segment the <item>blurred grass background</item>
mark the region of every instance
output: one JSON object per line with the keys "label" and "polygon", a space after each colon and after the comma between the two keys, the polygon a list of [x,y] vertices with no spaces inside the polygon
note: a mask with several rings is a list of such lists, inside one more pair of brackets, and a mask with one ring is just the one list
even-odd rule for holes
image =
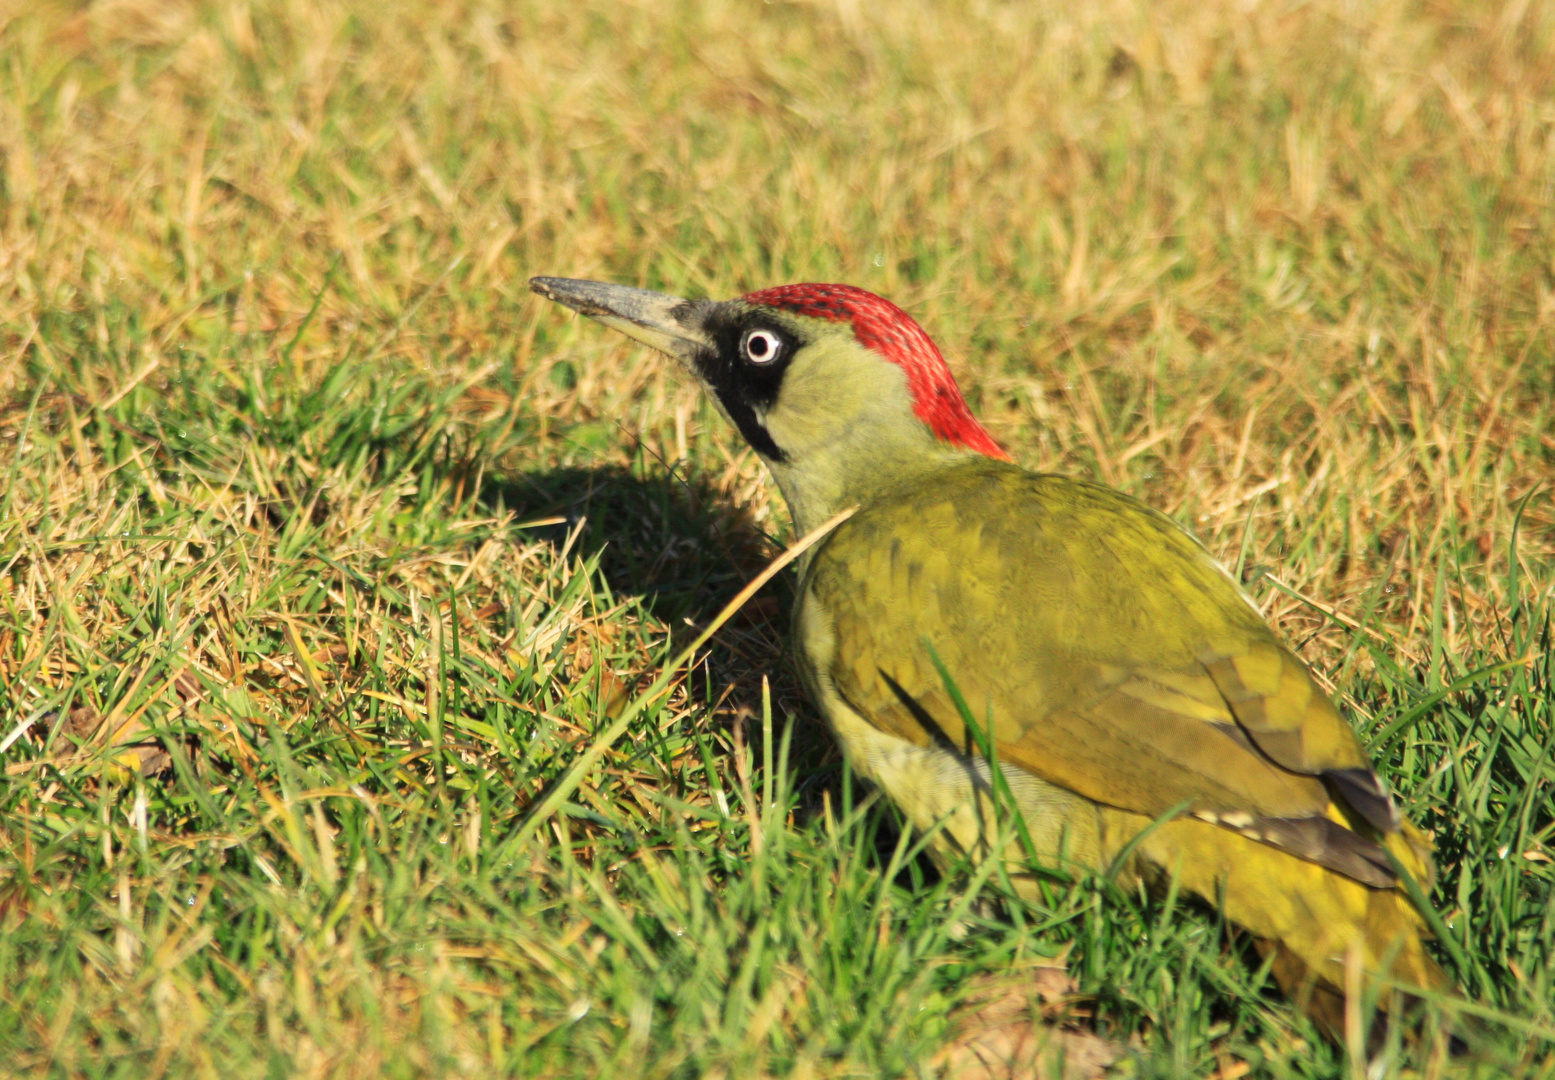
{"label": "blurred grass background", "polygon": [[1475,1061],[1450,1061],[1439,1041],[1378,1058],[1369,1075],[1552,1075],[1555,771],[1548,631],[1555,527],[1555,8],[1534,1],[758,3],[239,0],[16,1],[0,9],[0,759],[0,1069],[33,1076],[929,1076],[978,980],[1068,965],[1075,993],[1049,1009],[1133,1046],[1124,1075],[1354,1077],[1365,1069],[1315,1037],[1214,914],[1077,880],[1041,910],[981,901],[910,857],[890,812],[853,787],[794,684],[784,653],[786,585],[763,592],[532,841],[514,832],[535,794],[791,534],[757,461],[661,360],[528,295],[530,273],[591,277],[715,297],[793,280],[845,280],[891,296],[938,339],[980,416],[1025,465],[1111,482],[1172,512],[1224,556],[1344,704],[1411,813],[1437,837],[1444,959],[1474,1001],[1504,1017]]}

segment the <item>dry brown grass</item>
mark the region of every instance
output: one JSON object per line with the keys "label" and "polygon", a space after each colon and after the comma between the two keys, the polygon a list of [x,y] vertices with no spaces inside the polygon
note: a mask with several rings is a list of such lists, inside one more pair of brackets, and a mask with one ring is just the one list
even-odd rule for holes
{"label": "dry brown grass", "polygon": [[[728,823],[757,805],[731,731],[760,703],[758,673],[777,671],[778,716],[805,708],[781,673],[782,598],[762,597],[688,686],[579,794],[580,813],[531,852],[504,849],[504,832],[607,711],[651,674],[669,637],[709,614],[788,532],[755,458],[657,358],[562,319],[524,289],[530,273],[596,277],[716,297],[790,280],[847,280],[893,297],[937,337],[986,422],[1024,464],[1102,479],[1162,505],[1233,563],[1369,731],[1468,672],[1536,653],[1554,549],[1555,9],[1539,3],[1367,3],[741,4],[101,0],[0,7],[0,471],[0,739],[9,734],[0,899],[6,913],[2,1039],[38,1074],[265,1071],[269,1057],[298,1074],[605,1070],[646,1055],[661,1073],[900,1069],[941,1030],[886,1008],[853,1014],[839,970],[795,953],[745,986],[724,970],[694,1009],[650,976],[631,927],[685,889],[618,878],[633,851],[703,852],[729,911],[741,910],[752,841]],[[1520,843],[1547,860],[1549,728],[1534,686],[1481,680],[1464,693],[1520,718],[1513,762],[1490,728],[1413,727],[1387,759],[1447,845],[1440,903],[1453,919],[1535,918],[1551,885],[1539,858],[1497,879],[1493,840],[1456,820],[1526,819]],[[1286,1018],[1211,996],[1193,1021],[1156,1014],[1159,971],[1183,967],[1167,945],[1153,968],[1090,941],[1096,981],[1120,1027],[1161,1032],[1184,1073],[1239,1054],[1274,1076],[1296,1058]],[[1548,968],[1529,969],[1523,931],[1486,930],[1487,1000],[1547,1025]],[[802,734],[800,758],[823,776],[795,798],[828,823],[836,785],[824,741]],[[851,882],[850,832],[816,827],[815,873]],[[913,1009],[927,990],[871,972]],[[795,940],[842,933],[792,915]]]}

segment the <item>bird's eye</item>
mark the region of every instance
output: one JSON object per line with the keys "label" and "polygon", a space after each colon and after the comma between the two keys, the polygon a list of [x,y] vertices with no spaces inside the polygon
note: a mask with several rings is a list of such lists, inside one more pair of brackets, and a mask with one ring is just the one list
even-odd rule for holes
{"label": "bird's eye", "polygon": [[777,358],[782,348],[782,339],[773,331],[762,329],[754,329],[747,331],[741,343],[741,352],[745,359],[756,364],[768,364]]}

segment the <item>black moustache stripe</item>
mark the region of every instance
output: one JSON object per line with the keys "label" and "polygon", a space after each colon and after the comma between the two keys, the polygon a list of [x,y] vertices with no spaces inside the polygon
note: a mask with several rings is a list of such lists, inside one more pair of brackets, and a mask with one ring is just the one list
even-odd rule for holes
{"label": "black moustache stripe", "polygon": [[720,398],[728,414],[746,440],[758,453],[772,461],[783,463],[788,462],[788,455],[778,447],[765,427],[758,419],[753,407],[743,401],[732,401],[720,393]]}
{"label": "black moustache stripe", "polygon": [[[731,305],[731,309],[714,312],[703,326],[713,341],[713,348],[700,352],[695,360],[698,373],[717,396],[725,411],[752,448],[770,461],[784,463],[790,458],[776,443],[758,417],[758,410],[770,409],[777,401],[791,358],[804,343],[790,328],[776,324],[765,312]],[[747,331],[754,327],[770,330],[780,342],[778,357],[768,363],[751,363],[740,354],[740,343]]]}

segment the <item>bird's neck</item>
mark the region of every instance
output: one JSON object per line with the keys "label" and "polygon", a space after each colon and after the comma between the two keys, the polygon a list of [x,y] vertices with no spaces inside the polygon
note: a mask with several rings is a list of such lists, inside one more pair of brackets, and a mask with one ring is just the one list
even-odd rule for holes
{"label": "bird's neck", "polygon": [[932,481],[932,477],[977,454],[943,444],[924,445],[922,439],[899,445],[876,445],[864,450],[853,446],[850,453],[785,462],[767,462],[769,470],[786,500],[797,537],[806,535],[833,515],[852,506],[863,507],[910,484]]}

